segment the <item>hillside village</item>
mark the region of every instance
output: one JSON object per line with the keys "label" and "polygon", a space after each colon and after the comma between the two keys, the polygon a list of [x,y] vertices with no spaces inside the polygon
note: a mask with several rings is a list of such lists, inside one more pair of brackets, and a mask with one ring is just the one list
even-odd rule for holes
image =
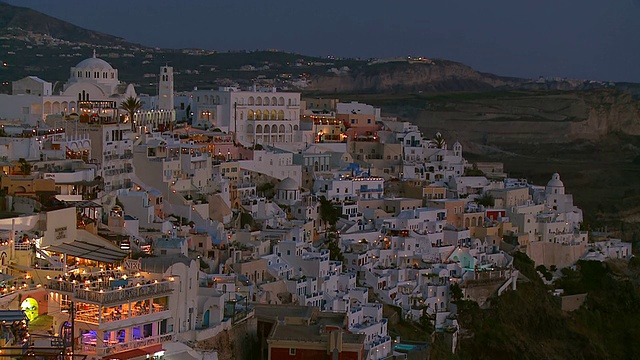
{"label": "hillside village", "polygon": [[[457,317],[457,301],[469,300],[490,308],[492,299],[517,290],[520,282],[532,281],[514,267],[514,255],[524,253],[536,264],[539,276],[549,281],[580,260],[631,259],[631,244],[615,239],[591,239],[582,226],[583,216],[558,173],[549,174],[547,184],[531,184],[525,179],[510,178],[501,163],[465,161],[463,145],[438,133],[423,134],[414,123],[383,116],[383,108],[331,98],[308,98],[273,87],[235,86],[177,92],[174,88],[174,67],[162,66],[158,72],[158,95],[137,94],[136,87],[119,80],[118,70],[95,53],[69,69],[69,79],[60,87],[33,75],[11,83],[11,94],[0,94],[0,167],[0,258],[0,315],[3,319],[2,357],[11,358],[29,352],[41,356],[51,350],[67,359],[79,354],[89,359],[218,359],[243,358],[280,359],[385,359],[428,355],[432,339],[440,339],[455,354],[462,329]],[[579,307],[584,298],[557,288],[556,297],[568,307]],[[398,322],[414,324],[424,336],[409,339],[396,329]]]}

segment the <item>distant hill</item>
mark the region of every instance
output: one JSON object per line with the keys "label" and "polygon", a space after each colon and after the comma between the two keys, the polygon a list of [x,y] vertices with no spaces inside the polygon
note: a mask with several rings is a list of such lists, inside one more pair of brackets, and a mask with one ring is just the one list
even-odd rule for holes
{"label": "distant hill", "polygon": [[121,38],[106,34],[82,28],[67,22],[55,18],[28,8],[15,6],[0,2],[0,35],[9,34],[17,35],[21,31],[39,34],[48,35],[54,38],[61,39],[72,42],[87,43],[97,45],[111,45],[134,46],[139,47],[139,45],[130,43]]}

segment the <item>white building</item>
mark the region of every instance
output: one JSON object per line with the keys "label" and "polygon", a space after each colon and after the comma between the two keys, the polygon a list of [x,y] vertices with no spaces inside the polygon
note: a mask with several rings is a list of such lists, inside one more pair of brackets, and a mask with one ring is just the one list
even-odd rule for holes
{"label": "white building", "polygon": [[222,88],[218,90],[193,90],[193,98],[194,126],[214,127],[235,134],[236,140],[244,145],[250,146],[254,144],[268,144],[301,141],[296,136],[299,130],[300,122],[300,93],[293,93],[277,92],[274,88],[259,90],[254,87],[251,91],[241,91],[235,88]]}

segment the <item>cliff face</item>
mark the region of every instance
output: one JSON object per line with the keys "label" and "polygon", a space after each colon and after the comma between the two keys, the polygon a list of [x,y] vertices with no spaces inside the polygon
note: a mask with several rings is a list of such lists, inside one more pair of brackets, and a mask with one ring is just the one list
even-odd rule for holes
{"label": "cliff face", "polygon": [[440,130],[449,137],[484,144],[514,143],[518,142],[535,143],[560,143],[578,140],[597,140],[613,132],[618,132],[631,135],[640,135],[640,103],[632,98],[629,94],[614,90],[591,90],[587,91],[555,92],[535,92],[527,91],[492,94],[464,94],[453,96],[425,97],[422,102],[412,99],[411,103],[402,104],[402,100],[384,108],[392,115],[415,121],[427,135]]}
{"label": "cliff face", "polygon": [[330,74],[317,76],[312,79],[307,90],[325,92],[377,93],[429,91],[471,91],[492,89],[497,87],[514,86],[520,82],[516,79],[504,78],[489,74],[480,73],[465,65],[453,62],[439,60],[431,64],[390,63],[364,66],[354,70],[347,74],[341,75]]}

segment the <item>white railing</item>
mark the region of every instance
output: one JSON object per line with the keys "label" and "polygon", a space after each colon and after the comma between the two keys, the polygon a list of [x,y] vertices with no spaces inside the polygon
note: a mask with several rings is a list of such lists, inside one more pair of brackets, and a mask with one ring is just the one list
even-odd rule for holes
{"label": "white railing", "polygon": [[113,345],[100,348],[101,347],[96,348],[96,355],[103,356],[118,353],[124,351],[136,349],[158,344],[174,341],[174,334],[173,333],[169,334],[159,335],[152,337],[139,339],[124,343],[120,343]]}

